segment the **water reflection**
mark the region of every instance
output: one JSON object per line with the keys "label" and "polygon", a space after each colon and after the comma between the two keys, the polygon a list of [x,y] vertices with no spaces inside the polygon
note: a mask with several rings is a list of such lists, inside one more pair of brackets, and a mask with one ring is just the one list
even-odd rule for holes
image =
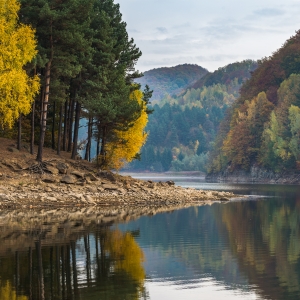
{"label": "water reflection", "polygon": [[162,213],[151,210],[152,217],[144,216],[134,221],[125,222],[130,215],[139,216],[140,212],[111,211],[106,216],[103,212],[87,211],[80,214],[76,211],[68,215],[64,212],[29,214],[0,212],[0,299],[30,300],[41,299],[61,300],[66,299],[129,299],[193,299],[216,299],[300,299],[300,190],[293,186],[284,186],[243,185],[238,188],[254,196],[250,201],[237,201],[226,204],[214,204],[210,206],[194,207]]}
{"label": "water reflection", "polygon": [[145,278],[145,272],[142,264],[144,260],[143,252],[135,241],[132,232],[122,232],[116,229],[106,228],[97,229],[94,233],[84,233],[75,240],[67,241],[63,244],[55,244],[54,240],[52,246],[43,246],[43,239],[35,240],[35,247],[14,251],[14,241],[17,249],[21,249],[18,240],[11,239],[11,249],[0,249],[11,254],[0,258],[0,299],[12,300],[49,299],[138,299],[145,299],[146,292],[144,284]]}

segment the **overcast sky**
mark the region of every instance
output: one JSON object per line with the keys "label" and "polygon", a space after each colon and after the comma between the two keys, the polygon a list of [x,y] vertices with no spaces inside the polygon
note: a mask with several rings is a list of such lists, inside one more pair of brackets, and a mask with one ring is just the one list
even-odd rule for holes
{"label": "overcast sky", "polygon": [[115,0],[115,3],[119,3],[123,19],[127,24],[127,29],[129,36],[134,38],[136,44],[142,50],[143,54],[138,63],[137,70],[144,71],[154,68],[188,63],[197,64],[211,71],[233,62],[245,59],[258,59],[270,55],[282,45],[290,36],[294,35],[296,30],[300,29],[300,0]]}

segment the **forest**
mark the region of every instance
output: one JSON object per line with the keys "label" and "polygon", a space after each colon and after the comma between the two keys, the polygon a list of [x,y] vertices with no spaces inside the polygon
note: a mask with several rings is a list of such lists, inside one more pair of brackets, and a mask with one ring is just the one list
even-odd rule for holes
{"label": "forest", "polygon": [[175,171],[200,171],[205,172],[209,154],[212,149],[215,138],[217,134],[220,122],[223,120],[227,110],[239,96],[239,90],[243,82],[250,78],[251,73],[257,66],[256,61],[246,60],[246,61],[234,63],[219,69],[212,73],[208,73],[202,77],[190,87],[182,91],[179,95],[171,96],[169,94],[151,107],[155,111],[149,117],[149,121],[146,130],[148,133],[148,139],[141,151],[141,160],[132,162],[128,167],[132,170],[146,170],[159,172],[172,170]]}
{"label": "forest", "polygon": [[[64,1],[50,0],[35,1],[31,0],[4,0],[0,10],[0,43],[5,46],[0,48],[0,104],[1,136],[17,139],[18,143],[17,148],[21,149],[25,144],[30,145],[30,153],[34,154],[34,145],[38,143],[37,160],[43,162],[43,146],[50,147],[56,150],[58,155],[63,151],[69,152],[72,159],[77,159],[79,148],[84,149],[84,159],[91,161],[91,141],[96,140],[97,163],[103,168],[120,168],[123,164],[132,160],[137,155],[147,136],[144,130],[150,111],[147,106],[152,93],[147,85],[143,92],[135,80],[143,75],[134,68],[142,53],[129,36],[126,30],[126,24],[122,19],[119,4],[115,4],[113,0],[68,0]],[[87,120],[87,136],[85,141],[79,141],[78,134],[81,117]]]}
{"label": "forest", "polygon": [[136,82],[144,86],[149,85],[153,91],[151,102],[154,103],[158,103],[164,98],[168,95],[172,96],[177,95],[193,84],[194,84],[201,78],[209,72],[200,66],[196,65],[186,64],[170,67],[164,67],[150,70],[143,73],[143,77],[137,79]]}
{"label": "forest", "polygon": [[274,52],[272,56],[261,59],[258,63],[258,67],[252,74],[251,78],[242,85],[240,95],[228,111],[220,126],[213,150],[210,155],[208,169],[209,173],[214,173],[226,170],[231,171],[242,169],[248,170],[254,165],[277,172],[286,170],[293,171],[299,170],[300,166],[300,63],[299,55],[300,43],[300,30],[295,35],[286,41],[281,48]]}

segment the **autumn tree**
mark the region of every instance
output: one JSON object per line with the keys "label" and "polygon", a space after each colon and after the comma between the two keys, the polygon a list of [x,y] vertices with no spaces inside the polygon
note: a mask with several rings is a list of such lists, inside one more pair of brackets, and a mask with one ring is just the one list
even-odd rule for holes
{"label": "autumn tree", "polygon": [[13,123],[22,114],[27,115],[31,109],[31,104],[35,96],[39,90],[39,80],[37,76],[30,77],[23,68],[26,64],[33,60],[37,53],[36,46],[36,41],[34,35],[34,30],[29,26],[19,23],[18,12],[20,8],[20,4],[15,0],[2,0],[0,7],[0,41],[1,45],[0,50],[0,117],[2,126],[6,125],[11,128]]}
{"label": "autumn tree", "polygon": [[130,124],[127,130],[115,130],[110,142],[107,145],[107,155],[106,164],[109,168],[118,169],[124,166],[124,164],[131,162],[136,156],[145,142],[147,137],[147,133],[145,132],[145,128],[148,121],[147,107],[145,102],[143,100],[143,94],[140,90],[136,90],[131,93],[130,97],[131,101],[135,101],[142,107],[142,111],[140,117],[136,120]]}

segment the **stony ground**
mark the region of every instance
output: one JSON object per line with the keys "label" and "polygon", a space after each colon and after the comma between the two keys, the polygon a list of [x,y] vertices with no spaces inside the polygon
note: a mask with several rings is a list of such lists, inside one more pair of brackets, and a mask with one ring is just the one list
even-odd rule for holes
{"label": "stony ground", "polygon": [[46,148],[43,163],[39,163],[35,160],[35,156],[30,154],[26,143],[19,152],[11,140],[0,138],[0,209],[25,209],[91,207],[154,207],[158,208],[169,207],[181,207],[195,205],[217,201],[228,201],[235,196],[231,193],[223,192],[203,191],[175,186],[173,181],[160,182],[145,181],[134,179],[129,176],[121,176],[108,171],[99,170],[96,165],[85,161],[68,159],[69,153],[63,152],[61,156],[57,156],[53,150]]}

